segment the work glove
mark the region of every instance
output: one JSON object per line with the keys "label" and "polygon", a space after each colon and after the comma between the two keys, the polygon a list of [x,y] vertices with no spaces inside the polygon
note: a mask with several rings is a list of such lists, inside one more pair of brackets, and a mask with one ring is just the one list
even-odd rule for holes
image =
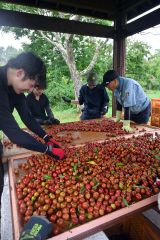
{"label": "work glove", "polygon": [[47,134],[47,136],[46,134],[43,138],[47,145],[52,145],[52,147],[57,148],[62,148],[61,144],[58,142],[51,136]]}
{"label": "work glove", "polygon": [[25,224],[21,234],[19,240],[44,240],[48,239],[48,238],[52,231],[53,230],[53,226],[51,222],[46,218],[42,216],[31,216],[31,217],[27,223]]}
{"label": "work glove", "polygon": [[108,111],[108,106],[104,107],[102,111],[101,110],[101,115],[105,115]]}
{"label": "work glove", "polygon": [[54,124],[58,124],[56,125],[60,124],[60,121],[58,119],[54,118],[50,118],[51,123]]}
{"label": "work glove", "polygon": [[116,122],[120,122],[121,118],[121,116],[122,112],[117,110],[116,113]]}
{"label": "work glove", "polygon": [[71,103],[71,99],[67,97],[63,96],[62,98],[64,102],[69,103]]}
{"label": "work glove", "polygon": [[128,132],[132,132],[132,128],[130,126],[130,120],[123,120],[123,130],[127,131]]}
{"label": "work glove", "polygon": [[62,160],[64,158],[65,154],[64,150],[61,148],[55,148],[51,145],[48,145],[48,149],[47,149],[46,153],[52,157],[53,157],[57,160]]}

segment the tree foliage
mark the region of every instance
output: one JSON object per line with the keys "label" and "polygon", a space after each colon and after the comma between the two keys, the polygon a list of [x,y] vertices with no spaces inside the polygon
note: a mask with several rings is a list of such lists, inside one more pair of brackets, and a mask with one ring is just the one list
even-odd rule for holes
{"label": "tree foliage", "polygon": [[150,90],[151,89],[159,89],[160,83],[160,72],[159,68],[160,60],[160,51],[158,51],[154,54],[151,53],[151,47],[146,44],[146,43],[139,41],[128,41],[127,43],[127,47],[126,68],[126,76],[132,77],[132,78],[136,80],[145,88]]}

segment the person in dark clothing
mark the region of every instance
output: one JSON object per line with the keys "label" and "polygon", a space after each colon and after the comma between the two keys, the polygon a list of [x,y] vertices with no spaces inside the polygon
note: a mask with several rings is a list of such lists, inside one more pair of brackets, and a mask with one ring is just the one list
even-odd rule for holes
{"label": "person in dark clothing", "polygon": [[[25,52],[27,53],[22,53],[15,58],[10,59],[6,65],[0,68],[0,128],[11,141],[21,147],[34,151],[45,153],[57,159],[62,159],[64,156],[64,151],[59,144],[52,136],[48,136],[46,133],[35,120],[32,115],[31,115],[26,102],[26,98],[24,94],[25,91],[31,91],[35,84],[39,84],[41,87],[45,88],[46,84],[46,71],[45,66],[41,59],[35,55],[31,52]],[[19,127],[12,114],[14,107],[16,108],[22,120],[27,127],[33,132],[43,139],[47,144],[43,144],[26,132],[25,132]],[[3,185],[3,169],[0,173],[0,181],[2,184],[0,195],[1,196]],[[2,155],[2,144],[0,144],[0,152]],[[0,170],[2,167],[2,161],[0,164]]]}
{"label": "person in dark clothing", "polygon": [[83,108],[81,116],[81,120],[86,120],[100,118],[104,116],[107,113],[108,109],[109,98],[107,92],[104,87],[101,86],[103,85],[97,84],[97,77],[95,73],[94,72],[90,72],[88,75],[87,80],[87,84],[86,84],[81,87],[78,100],[72,100],[66,97],[62,97],[63,100],[68,103],[72,103],[82,105],[84,104],[84,108]]}
{"label": "person in dark clothing", "polygon": [[28,94],[27,99],[27,103],[30,111],[33,116],[38,123],[44,125],[59,124],[60,122],[58,119],[54,118],[54,116],[50,107],[48,98],[47,97],[44,93],[44,89],[42,87],[41,89],[39,85],[36,85],[31,93]]}

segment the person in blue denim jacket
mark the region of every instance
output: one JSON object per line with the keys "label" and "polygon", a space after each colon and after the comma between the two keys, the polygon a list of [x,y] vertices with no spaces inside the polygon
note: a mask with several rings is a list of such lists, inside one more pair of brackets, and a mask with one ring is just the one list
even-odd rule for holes
{"label": "person in blue denim jacket", "polygon": [[137,81],[133,79],[120,76],[119,75],[115,70],[110,70],[105,73],[103,77],[103,81],[102,85],[109,89],[109,90],[113,91],[114,95],[116,98],[117,105],[116,112],[116,122],[120,121],[122,111],[122,107],[124,110],[124,114],[123,129],[130,131],[132,130],[130,126],[130,121],[134,121],[135,123],[142,124],[146,124],[149,120],[151,112],[151,104],[149,99],[141,86]]}

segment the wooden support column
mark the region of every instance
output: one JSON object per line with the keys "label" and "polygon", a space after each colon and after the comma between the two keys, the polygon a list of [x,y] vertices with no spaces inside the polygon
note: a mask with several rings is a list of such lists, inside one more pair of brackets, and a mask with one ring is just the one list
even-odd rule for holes
{"label": "wooden support column", "polygon": [[[125,74],[125,65],[126,47],[126,40],[124,36],[124,32],[125,20],[124,16],[123,18],[121,17],[122,18],[117,18],[114,24],[115,29],[116,33],[116,34],[113,45],[113,69],[117,71],[119,74],[124,76]],[[114,117],[116,114],[116,101],[114,96],[112,94],[112,116]]]}

